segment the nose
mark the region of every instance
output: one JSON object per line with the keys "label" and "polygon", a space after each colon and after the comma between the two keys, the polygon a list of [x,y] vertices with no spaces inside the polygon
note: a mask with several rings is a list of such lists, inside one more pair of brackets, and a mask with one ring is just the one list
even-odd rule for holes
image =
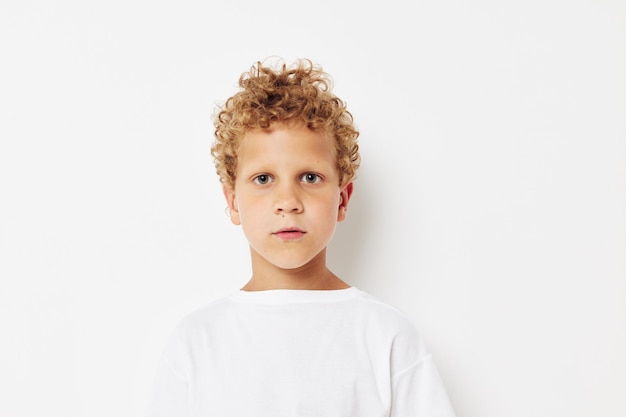
{"label": "nose", "polygon": [[276,192],[274,204],[274,214],[301,213],[303,210],[303,205],[296,186],[291,184],[284,184],[281,186],[276,187],[275,192]]}

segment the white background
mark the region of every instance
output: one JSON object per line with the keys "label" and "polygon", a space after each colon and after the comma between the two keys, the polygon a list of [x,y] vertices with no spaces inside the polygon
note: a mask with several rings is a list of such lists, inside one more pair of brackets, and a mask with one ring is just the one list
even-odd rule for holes
{"label": "white background", "polygon": [[331,248],[330,267],[350,283],[409,313],[430,345],[459,417],[622,417],[626,415],[626,58],[625,5],[619,0],[587,0],[365,2],[359,1],[3,1],[0,7],[0,416],[140,416],[162,345],[175,323],[189,312],[240,287],[249,277],[248,249],[240,229],[230,224],[209,153],[214,106],[235,92],[237,78],[256,61],[275,54],[288,60],[309,57],[334,76],[337,94],[347,102],[361,131],[362,165],[347,221],[340,225]]}

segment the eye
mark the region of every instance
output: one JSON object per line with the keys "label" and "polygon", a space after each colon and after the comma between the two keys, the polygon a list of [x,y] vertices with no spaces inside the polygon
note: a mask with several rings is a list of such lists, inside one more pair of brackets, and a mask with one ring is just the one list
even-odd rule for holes
{"label": "eye", "polygon": [[319,183],[322,179],[320,176],[314,173],[307,173],[303,175],[302,174],[301,180],[309,184],[314,184]]}
{"label": "eye", "polygon": [[272,179],[269,175],[264,174],[260,174],[253,179],[253,183],[254,182],[260,185],[264,185],[269,183],[273,180]]}

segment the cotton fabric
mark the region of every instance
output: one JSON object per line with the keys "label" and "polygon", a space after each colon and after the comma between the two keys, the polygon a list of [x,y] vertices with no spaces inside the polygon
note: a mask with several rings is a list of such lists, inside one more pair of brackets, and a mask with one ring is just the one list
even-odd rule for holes
{"label": "cotton fabric", "polygon": [[163,352],[145,417],[455,417],[452,407],[432,356],[411,322],[403,313],[354,287],[341,290],[294,290],[240,291],[216,301],[184,318],[174,331]]}

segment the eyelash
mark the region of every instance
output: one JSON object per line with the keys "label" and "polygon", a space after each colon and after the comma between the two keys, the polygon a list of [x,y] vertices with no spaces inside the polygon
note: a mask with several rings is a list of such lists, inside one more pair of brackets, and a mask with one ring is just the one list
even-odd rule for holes
{"label": "eyelash", "polygon": [[[271,178],[272,177],[266,174],[260,174],[253,178],[253,182],[260,185],[266,185],[269,181]],[[266,177],[267,178],[267,182],[260,182],[260,178],[262,177]]]}
{"label": "eyelash", "polygon": [[[308,172],[300,176],[301,181],[310,184],[316,184],[322,181],[323,178],[318,174],[310,172]],[[260,174],[253,178],[253,182],[259,185],[266,185],[274,180],[269,174]],[[314,176],[315,178],[313,182],[310,182],[304,179],[308,176]],[[261,178],[265,178],[265,182],[261,182]]]}
{"label": "eyelash", "polygon": [[309,176],[314,176],[315,178],[314,182],[309,182],[305,180],[302,182],[306,182],[308,184],[316,184],[322,181],[322,177],[320,175],[313,173],[309,172],[302,175],[300,178],[303,179]]}

